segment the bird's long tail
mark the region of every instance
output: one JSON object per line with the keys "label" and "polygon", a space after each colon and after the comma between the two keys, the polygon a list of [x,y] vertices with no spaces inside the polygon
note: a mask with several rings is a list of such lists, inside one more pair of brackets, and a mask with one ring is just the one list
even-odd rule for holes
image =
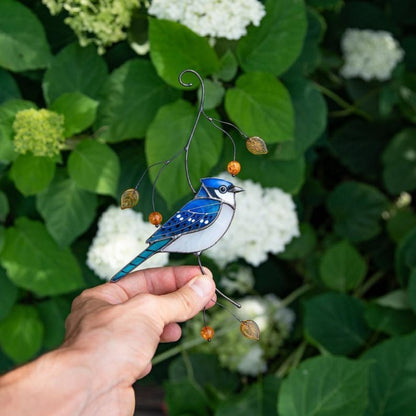
{"label": "bird's long tail", "polygon": [[139,254],[111,278],[110,282],[116,282],[129,273],[146,260],[158,252],[171,240],[169,239],[165,239],[152,243],[149,247]]}

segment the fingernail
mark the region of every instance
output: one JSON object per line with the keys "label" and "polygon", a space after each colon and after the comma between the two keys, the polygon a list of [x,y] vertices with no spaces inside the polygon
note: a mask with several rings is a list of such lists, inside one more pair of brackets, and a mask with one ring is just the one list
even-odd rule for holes
{"label": "fingernail", "polygon": [[195,292],[198,296],[202,297],[206,297],[210,294],[212,290],[212,286],[211,279],[208,278],[204,276],[198,276],[191,281],[190,286]]}

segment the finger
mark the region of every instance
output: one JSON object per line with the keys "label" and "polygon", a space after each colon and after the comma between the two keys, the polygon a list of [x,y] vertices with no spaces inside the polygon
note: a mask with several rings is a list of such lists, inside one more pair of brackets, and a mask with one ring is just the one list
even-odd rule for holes
{"label": "finger", "polygon": [[176,322],[182,322],[191,318],[194,316],[208,304],[215,295],[215,284],[211,276],[205,275],[200,275],[193,279],[184,286],[176,291],[168,294],[162,295],[158,297],[159,308],[158,312],[165,323]]}
{"label": "finger", "polygon": [[161,342],[175,342],[179,340],[182,334],[182,331],[180,326],[176,323],[170,323],[165,326],[161,336],[160,338]]}
{"label": "finger", "polygon": [[[116,282],[110,284],[116,285],[124,290],[128,298],[132,298],[138,294],[147,293],[158,295],[169,293],[175,291],[186,284],[189,281],[196,276],[201,274],[200,268],[197,266],[178,266],[176,267],[169,267],[145,269],[140,271],[131,273],[122,279]],[[209,269],[204,268],[204,272],[208,275],[213,276]]]}

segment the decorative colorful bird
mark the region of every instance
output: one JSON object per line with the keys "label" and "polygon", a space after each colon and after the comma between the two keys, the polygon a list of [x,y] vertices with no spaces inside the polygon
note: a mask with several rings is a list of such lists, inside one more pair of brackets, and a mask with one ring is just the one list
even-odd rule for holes
{"label": "decorative colorful bird", "polygon": [[233,219],[235,210],[235,194],[244,190],[234,185],[230,182],[220,178],[202,178],[201,187],[193,199],[186,204],[167,221],[147,240],[149,247],[139,254],[112,277],[111,281],[114,282],[119,280],[153,255],[160,252],[179,253],[192,253],[196,255],[202,271],[200,259],[201,253],[218,242],[228,229]]}

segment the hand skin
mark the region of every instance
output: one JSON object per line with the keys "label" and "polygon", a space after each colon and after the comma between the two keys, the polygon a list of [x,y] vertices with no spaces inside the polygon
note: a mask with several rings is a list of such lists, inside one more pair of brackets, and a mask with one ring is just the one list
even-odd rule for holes
{"label": "hand skin", "polygon": [[215,300],[215,284],[209,271],[202,276],[198,267],[183,266],[167,268],[149,269],[132,273],[116,283],[107,283],[85,291],[73,301],[71,312],[66,321],[66,336],[63,345],[56,350],[46,354],[32,362],[8,373],[0,378],[0,415],[63,416],[119,416],[132,415],[136,406],[132,384],[149,373],[151,369],[151,362],[159,342],[173,342],[181,337],[181,329],[177,322],[183,322],[195,316],[204,306],[211,307]]}

